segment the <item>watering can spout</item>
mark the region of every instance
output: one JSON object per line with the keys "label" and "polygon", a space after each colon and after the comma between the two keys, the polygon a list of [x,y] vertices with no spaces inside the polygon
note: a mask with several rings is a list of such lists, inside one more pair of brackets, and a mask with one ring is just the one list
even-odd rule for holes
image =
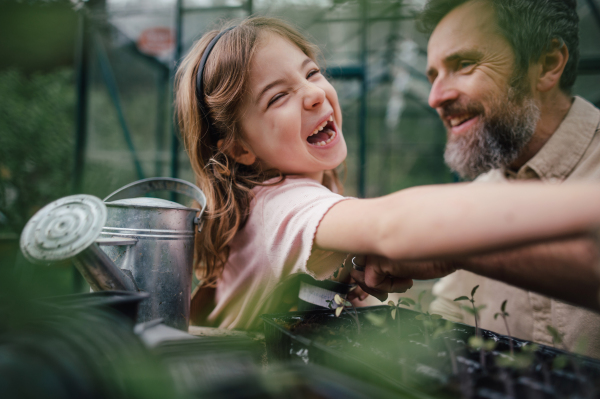
{"label": "watering can spout", "polygon": [[[98,245],[118,245],[103,239],[99,239],[93,244],[89,248],[73,259],[75,265],[83,277],[94,291],[112,290],[125,291],[139,291],[134,281],[133,277],[127,274],[128,270],[122,270],[109,258],[105,252],[100,249]],[[136,240],[131,240],[135,245]]]}
{"label": "watering can spout", "polygon": [[75,195],[62,198],[49,204],[37,213],[27,224],[21,236],[20,244],[22,252],[27,259],[35,263],[52,263],[71,259],[79,271],[94,291],[107,290],[138,291],[133,279],[122,270],[100,249],[98,245],[134,245],[138,241],[134,239],[99,239],[107,217],[106,205],[99,198],[89,195]]}

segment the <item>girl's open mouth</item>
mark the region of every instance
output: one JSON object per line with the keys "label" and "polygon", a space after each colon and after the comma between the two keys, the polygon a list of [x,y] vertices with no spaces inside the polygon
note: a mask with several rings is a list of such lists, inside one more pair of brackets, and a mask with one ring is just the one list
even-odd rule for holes
{"label": "girl's open mouth", "polygon": [[324,146],[328,144],[333,140],[334,140],[337,134],[334,125],[333,118],[331,115],[328,121],[323,122],[318,128],[316,128],[313,132],[307,139],[308,143],[314,146]]}

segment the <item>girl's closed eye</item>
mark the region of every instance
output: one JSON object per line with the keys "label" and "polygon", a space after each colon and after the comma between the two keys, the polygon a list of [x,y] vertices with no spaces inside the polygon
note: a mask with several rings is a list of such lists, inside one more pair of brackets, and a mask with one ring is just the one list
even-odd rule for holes
{"label": "girl's closed eye", "polygon": [[312,77],[321,73],[320,69],[317,68],[315,69],[310,70],[307,76],[307,79]]}
{"label": "girl's closed eye", "polygon": [[286,96],[288,94],[283,92],[277,94],[270,99],[267,105],[267,109],[272,105],[282,98]]}
{"label": "girl's closed eye", "polygon": [[[267,109],[272,105],[276,103],[281,99],[287,95],[289,93],[283,92],[279,93],[278,93],[270,99],[267,105]],[[322,74],[319,68],[314,68],[316,69],[311,69],[308,73],[306,78],[309,79],[312,77]]]}

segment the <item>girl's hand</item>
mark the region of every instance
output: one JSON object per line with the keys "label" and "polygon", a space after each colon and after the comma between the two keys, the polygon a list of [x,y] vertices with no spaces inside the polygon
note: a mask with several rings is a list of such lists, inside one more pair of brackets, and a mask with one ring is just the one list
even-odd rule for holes
{"label": "girl's hand", "polygon": [[352,277],[360,286],[365,291],[382,301],[386,299],[388,293],[402,293],[412,287],[413,283],[412,279],[416,279],[423,280],[443,277],[455,271],[456,269],[452,262],[446,261],[413,262],[399,261],[393,261],[383,257],[370,255],[363,257],[356,257],[355,262],[360,265],[364,261],[364,271],[353,269],[351,273]]}

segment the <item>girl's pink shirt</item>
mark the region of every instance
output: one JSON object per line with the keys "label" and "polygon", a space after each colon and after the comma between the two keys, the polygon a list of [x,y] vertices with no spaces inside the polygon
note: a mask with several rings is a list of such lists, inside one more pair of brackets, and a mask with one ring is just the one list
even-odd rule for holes
{"label": "girl's pink shirt", "polygon": [[313,245],[316,232],[321,220],[331,207],[346,198],[331,191],[312,179],[292,176],[288,176],[282,183],[272,186],[258,186],[253,189],[255,196],[250,205],[250,214],[244,227],[237,232],[230,246],[230,255],[217,285],[216,296],[216,307],[207,319],[211,324],[223,328],[251,329],[260,326],[260,314],[272,312],[281,300],[280,295],[274,295],[275,290],[281,282],[294,275],[306,273],[319,280],[328,279],[340,266],[348,254],[314,249]]}

